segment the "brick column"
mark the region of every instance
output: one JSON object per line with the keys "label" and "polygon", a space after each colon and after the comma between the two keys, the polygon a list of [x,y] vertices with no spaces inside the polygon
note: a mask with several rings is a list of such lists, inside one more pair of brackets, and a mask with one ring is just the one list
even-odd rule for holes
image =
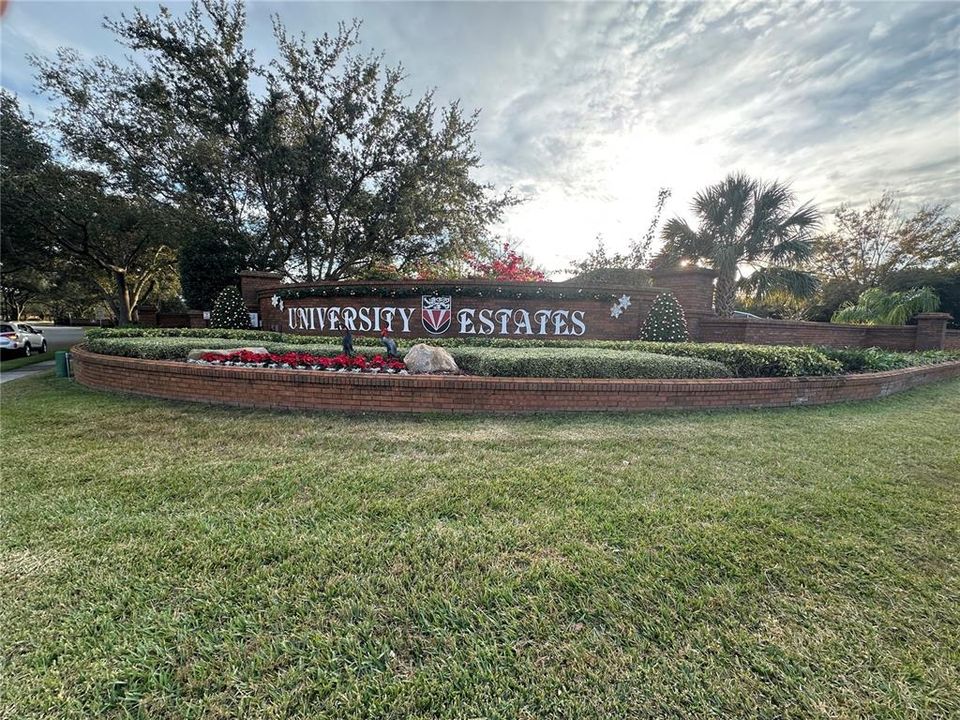
{"label": "brick column", "polygon": [[948,313],[932,312],[918,314],[915,319],[917,320],[915,350],[944,350],[947,323],[954,318]]}
{"label": "brick column", "polygon": [[665,270],[655,270],[650,274],[656,290],[671,290],[684,310],[690,335],[693,340],[700,340],[701,333],[700,328],[700,320],[715,317],[714,304],[714,282],[716,275],[713,269],[694,267]]}
{"label": "brick column", "polygon": [[680,269],[662,270],[654,270],[651,274],[654,285],[657,289],[669,290],[673,292],[687,314],[714,314],[713,300],[714,296],[714,282],[716,275],[712,269],[695,267],[689,267]]}
{"label": "brick column", "polygon": [[258,292],[265,289],[270,289],[280,285],[282,282],[282,276],[278,273],[249,271],[239,273],[241,295],[249,311],[254,312],[259,312]]}

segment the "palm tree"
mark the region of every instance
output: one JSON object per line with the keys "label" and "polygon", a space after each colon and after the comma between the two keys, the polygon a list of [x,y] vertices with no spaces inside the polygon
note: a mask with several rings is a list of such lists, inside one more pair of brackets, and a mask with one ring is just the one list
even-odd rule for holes
{"label": "palm tree", "polygon": [[665,226],[662,234],[665,244],[656,262],[659,266],[686,262],[709,264],[717,274],[715,297],[716,312],[722,316],[732,315],[737,289],[747,291],[759,298],[776,291],[787,292],[798,297],[808,297],[818,288],[815,276],[796,267],[812,255],[813,247],[808,235],[819,225],[819,212],[808,203],[795,208],[795,196],[788,186],[778,182],[764,183],[738,173],[730,175],[720,183],[707,188],[695,197],[692,206],[699,219],[698,229],[694,230],[682,218],[673,218]]}
{"label": "palm tree", "polygon": [[937,311],[941,305],[938,293],[932,287],[919,287],[899,292],[887,292],[880,288],[869,288],[860,295],[856,304],[846,303],[832,316],[831,323],[903,325],[917,313]]}

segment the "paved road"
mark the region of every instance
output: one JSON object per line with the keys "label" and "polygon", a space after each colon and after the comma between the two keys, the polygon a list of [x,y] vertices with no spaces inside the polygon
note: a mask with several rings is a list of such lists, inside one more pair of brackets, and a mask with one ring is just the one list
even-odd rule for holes
{"label": "paved road", "polygon": [[[48,350],[55,350],[66,349],[84,338],[84,327],[37,325],[38,329],[42,330],[48,345]],[[4,383],[39,373],[49,371],[55,368],[55,360],[49,360],[0,373],[0,383]]]}
{"label": "paved road", "polygon": [[42,330],[50,349],[64,349],[82,340],[84,336],[84,327],[56,326],[50,326],[38,325],[37,328]]}

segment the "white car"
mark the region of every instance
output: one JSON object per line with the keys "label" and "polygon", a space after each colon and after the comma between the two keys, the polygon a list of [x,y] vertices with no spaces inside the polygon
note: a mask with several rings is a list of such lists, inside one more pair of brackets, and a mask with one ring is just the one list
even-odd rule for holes
{"label": "white car", "polygon": [[2,321],[0,325],[0,351],[4,354],[21,354],[28,357],[35,352],[43,353],[47,352],[47,343],[41,331],[25,323],[20,322]]}

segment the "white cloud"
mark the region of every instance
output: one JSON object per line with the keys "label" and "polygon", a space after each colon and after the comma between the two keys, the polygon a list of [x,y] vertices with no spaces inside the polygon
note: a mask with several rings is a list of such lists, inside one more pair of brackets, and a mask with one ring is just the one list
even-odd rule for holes
{"label": "white cloud", "polygon": [[871,30],[868,37],[871,40],[879,40],[884,38],[890,33],[890,26],[887,22],[881,21],[877,21]]}
{"label": "white cloud", "polygon": [[[485,163],[481,176],[501,186],[512,185],[529,195],[528,203],[512,210],[500,231],[521,240],[525,250],[552,269],[562,269],[602,232],[611,247],[622,248],[645,230],[660,185],[674,189],[666,213],[685,213],[694,191],[734,170],[791,181],[802,199],[817,201],[827,213],[840,201],[863,202],[888,187],[903,192],[907,203],[960,198],[960,5],[931,3],[818,3],[790,0],[784,2],[623,4],[605,3],[254,3],[249,7],[250,37],[264,61],[270,50],[269,14],[277,11],[289,26],[316,35],[355,15],[363,19],[362,37],[368,46],[384,50],[389,62],[404,61],[413,93],[436,86],[439,99],[462,98],[465,106],[483,108],[476,138]],[[117,53],[97,17],[127,9],[127,5],[14,5],[3,25],[3,84],[22,88],[29,74],[17,54],[64,44]],[[31,22],[13,27],[14,9]]]}

